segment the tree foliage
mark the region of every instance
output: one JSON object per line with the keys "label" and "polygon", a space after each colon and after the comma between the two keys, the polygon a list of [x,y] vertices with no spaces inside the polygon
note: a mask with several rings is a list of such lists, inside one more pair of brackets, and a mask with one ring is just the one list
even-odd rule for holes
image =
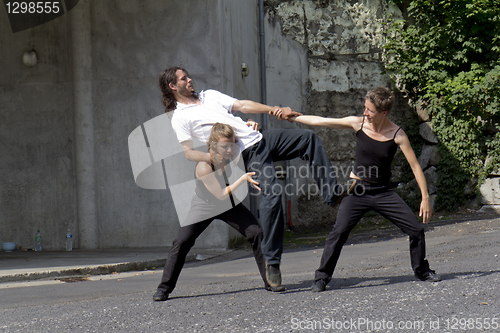
{"label": "tree foliage", "polygon": [[410,99],[415,102],[419,101],[425,104],[435,132],[440,141],[440,151],[443,157],[438,169],[440,177],[437,208],[455,209],[460,204],[463,193],[463,187],[469,178],[477,178],[481,184],[493,168],[499,168],[500,162],[500,0],[415,0],[413,1],[393,1],[399,6],[408,12],[408,19],[394,22],[389,30],[386,47],[387,57],[386,68],[390,71],[399,88],[407,93]]}

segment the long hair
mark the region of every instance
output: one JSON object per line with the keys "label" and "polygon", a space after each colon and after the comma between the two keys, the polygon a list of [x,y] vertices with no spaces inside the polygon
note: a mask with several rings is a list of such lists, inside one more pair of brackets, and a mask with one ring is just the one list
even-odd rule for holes
{"label": "long hair", "polygon": [[219,142],[220,138],[224,137],[225,138],[230,139],[236,136],[236,134],[234,130],[230,125],[222,123],[215,123],[212,128],[207,144],[209,149],[216,149],[217,142]]}
{"label": "long hair", "polygon": [[177,80],[176,71],[181,70],[188,74],[188,72],[183,68],[176,66],[167,69],[162,72],[159,77],[159,86],[162,93],[162,101],[165,106],[165,111],[166,113],[175,109],[176,107],[176,100],[174,96],[172,91],[169,86],[170,83],[176,84]]}
{"label": "long hair", "polygon": [[370,91],[369,91],[365,97],[365,99],[373,103],[378,112],[382,112],[386,111],[389,112],[391,111],[394,103],[394,94],[388,89],[384,87],[379,87],[375,89]]}

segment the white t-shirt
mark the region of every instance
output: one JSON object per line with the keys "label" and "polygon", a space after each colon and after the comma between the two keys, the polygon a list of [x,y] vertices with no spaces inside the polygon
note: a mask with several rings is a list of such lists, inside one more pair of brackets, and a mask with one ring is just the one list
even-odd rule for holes
{"label": "white t-shirt", "polygon": [[172,126],[179,142],[196,139],[205,143],[208,141],[213,125],[218,122],[227,124],[233,127],[236,133],[241,150],[248,148],[262,139],[262,134],[247,126],[245,121],[238,117],[233,115],[232,111],[232,107],[236,99],[215,90],[209,90],[200,92],[199,97],[202,105],[194,104],[185,104],[177,102],[177,106],[172,115]]}

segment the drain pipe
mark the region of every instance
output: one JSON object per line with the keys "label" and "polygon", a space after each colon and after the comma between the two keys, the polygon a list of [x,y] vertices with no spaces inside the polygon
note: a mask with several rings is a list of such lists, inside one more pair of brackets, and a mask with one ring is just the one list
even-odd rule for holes
{"label": "drain pipe", "polygon": [[[265,43],[264,20],[264,0],[259,0],[259,34],[260,50],[260,54],[259,58],[260,62],[261,98],[261,104],[267,104],[266,83],[266,75],[265,52]],[[267,114],[263,113],[261,120],[261,127],[263,131],[267,129]]]}
{"label": "drain pipe", "polygon": [[[259,55],[260,77],[260,89],[261,95],[260,102],[263,104],[267,104],[266,85],[265,58],[265,44],[264,21],[264,0],[259,0],[258,4],[259,18],[259,45],[260,51]],[[260,218],[260,213],[256,196],[251,194],[250,199],[250,209],[255,217]],[[263,113],[262,112],[260,122],[260,130],[263,131],[267,130],[267,114]],[[254,188],[249,190],[254,191]]]}

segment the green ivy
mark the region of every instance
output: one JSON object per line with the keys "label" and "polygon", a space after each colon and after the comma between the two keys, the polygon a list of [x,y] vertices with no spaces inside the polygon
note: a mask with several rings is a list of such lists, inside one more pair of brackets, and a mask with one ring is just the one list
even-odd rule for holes
{"label": "green ivy", "polygon": [[408,20],[393,22],[387,34],[386,55],[387,59],[386,68],[391,72],[396,83],[414,101],[420,100],[426,102],[433,129],[440,141],[439,148],[442,158],[438,168],[439,179],[437,208],[455,210],[463,201],[463,189],[469,178],[477,178],[480,186],[492,170],[500,166],[500,0],[415,0],[413,1],[392,1],[400,6],[407,6]]}

